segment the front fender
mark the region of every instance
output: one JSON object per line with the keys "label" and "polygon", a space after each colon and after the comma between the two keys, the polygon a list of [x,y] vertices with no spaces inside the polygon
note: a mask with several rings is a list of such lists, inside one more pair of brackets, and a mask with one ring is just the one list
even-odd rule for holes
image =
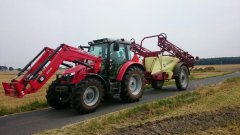
{"label": "front fender", "polygon": [[119,72],[116,79],[117,81],[121,81],[127,69],[132,66],[137,66],[144,70],[144,69],[143,65],[139,62],[128,61],[124,64],[123,65],[119,71]]}

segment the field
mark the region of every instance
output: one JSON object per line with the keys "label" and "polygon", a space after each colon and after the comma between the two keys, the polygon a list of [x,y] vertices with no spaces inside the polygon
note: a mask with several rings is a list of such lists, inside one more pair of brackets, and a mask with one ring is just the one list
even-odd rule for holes
{"label": "field", "polygon": [[[2,85],[0,85],[0,115],[4,115],[13,113],[20,112],[28,111],[47,107],[45,96],[47,87],[48,87],[55,78],[55,76],[54,76],[47,82],[49,83],[45,84],[43,88],[36,93],[28,95],[27,94],[24,98],[18,99],[12,97],[8,97],[4,95],[4,91],[2,87]],[[217,71],[196,72],[195,71],[191,73],[191,79],[199,79],[209,77],[222,75],[226,74],[230,72],[236,71],[240,71],[240,65],[221,65],[221,69],[225,69],[221,71],[217,70],[219,66],[215,66]],[[4,81],[8,82],[15,77],[17,72],[0,72],[0,82],[4,82]],[[164,83],[167,85],[172,84],[175,82],[171,82],[169,83]],[[204,66],[200,66],[202,68],[204,68]],[[198,66],[197,66],[198,69],[200,67]]]}
{"label": "field", "polygon": [[[17,98],[9,97],[4,95],[4,91],[1,83],[0,87],[0,115],[11,114],[11,113],[27,111],[33,110],[45,107],[47,107],[45,96],[47,87],[48,87],[55,78],[55,76],[54,75],[43,87],[43,88],[36,93],[28,95],[27,95],[23,98]],[[16,76],[16,72],[1,72],[0,75],[0,82],[8,82]]]}
{"label": "field", "polygon": [[[230,64],[228,65],[199,65],[195,66],[191,73],[191,74],[194,78],[195,79],[199,79],[209,77],[222,75],[227,73],[240,71],[240,64]],[[208,67],[212,67],[216,70],[212,71],[204,70],[206,68],[210,68]],[[204,69],[201,71],[195,71],[195,69]]]}
{"label": "field", "polygon": [[240,71],[240,64],[231,64],[227,65],[198,65],[194,67],[196,68],[200,68],[213,67],[217,70],[215,71],[223,71],[230,72],[228,71],[233,72]]}
{"label": "field", "polygon": [[188,92],[175,96],[149,103],[130,108],[95,118],[89,120],[64,127],[43,132],[39,134],[79,134],[88,135],[101,134],[114,135],[139,134],[141,135],[148,134],[219,134],[225,135],[226,134],[240,134],[240,99],[239,101],[240,93],[240,77],[226,80],[224,83],[213,85],[206,87],[200,88],[196,91]]}

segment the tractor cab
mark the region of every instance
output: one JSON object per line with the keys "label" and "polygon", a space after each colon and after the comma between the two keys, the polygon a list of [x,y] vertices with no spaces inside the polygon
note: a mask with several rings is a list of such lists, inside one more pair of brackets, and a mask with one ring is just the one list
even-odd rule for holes
{"label": "tractor cab", "polygon": [[131,60],[130,46],[130,42],[128,42],[123,39],[118,40],[114,40],[106,38],[102,39],[96,40],[94,40],[91,42],[89,42],[90,47],[89,48],[89,53],[94,55],[102,57],[102,66],[101,64],[102,69],[100,75],[106,79],[115,80],[117,75],[123,64],[130,60]]}

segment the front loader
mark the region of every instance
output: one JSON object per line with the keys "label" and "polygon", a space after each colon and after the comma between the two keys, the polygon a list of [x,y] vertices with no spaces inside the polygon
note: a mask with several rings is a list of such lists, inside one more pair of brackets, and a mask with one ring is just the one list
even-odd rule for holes
{"label": "front loader", "polygon": [[[156,36],[145,37],[140,44],[136,44],[134,40],[128,42],[123,39],[117,40],[112,40],[108,38],[90,41],[88,46],[80,46],[77,48],[64,44],[55,49],[53,49],[46,47],[32,60],[16,75],[21,79],[14,78],[10,83],[2,82],[6,95],[20,98],[27,94],[30,94],[38,91],[58,70],[61,65],[68,68],[60,74],[57,74],[56,80],[54,80],[47,90],[46,98],[49,105],[56,109],[61,109],[71,107],[80,113],[86,113],[94,111],[101,103],[104,98],[108,96],[117,95],[125,102],[137,102],[142,96],[145,83],[151,84],[154,89],[161,89],[163,82],[171,79],[175,79],[178,90],[184,90],[187,88],[189,80],[189,68],[194,66],[195,59],[190,55],[166,40],[165,34],[155,35]],[[158,47],[161,48],[157,51],[151,51],[143,47],[143,41],[149,38],[158,38]],[[168,55],[164,55],[167,51]]]}

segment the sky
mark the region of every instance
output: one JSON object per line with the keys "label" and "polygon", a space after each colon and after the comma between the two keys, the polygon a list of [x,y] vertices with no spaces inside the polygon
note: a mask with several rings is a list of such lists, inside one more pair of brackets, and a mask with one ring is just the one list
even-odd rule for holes
{"label": "sky", "polygon": [[[93,40],[107,37],[110,38],[124,38],[127,40],[134,38],[138,44],[144,36],[166,33],[169,41],[192,54],[201,58],[218,57],[225,57],[240,56],[240,2],[239,0],[147,0],[58,0],[0,0],[0,65],[13,66],[14,68],[23,67],[45,46],[55,48],[63,42],[72,46],[87,45],[88,42]],[[147,41],[143,46],[153,51],[158,49],[156,44],[149,44],[153,41]]]}

